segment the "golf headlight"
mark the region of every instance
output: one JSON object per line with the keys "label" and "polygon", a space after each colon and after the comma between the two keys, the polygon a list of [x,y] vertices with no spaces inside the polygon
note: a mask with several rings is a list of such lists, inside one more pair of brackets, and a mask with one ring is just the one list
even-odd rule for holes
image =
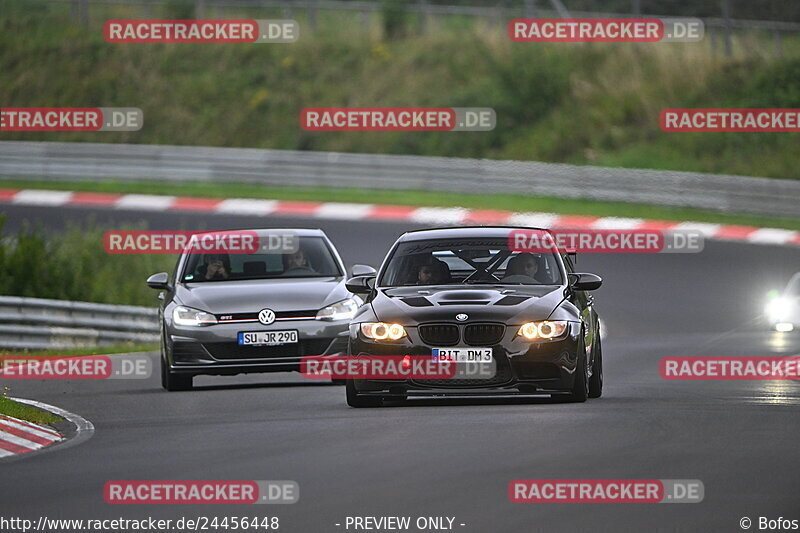
{"label": "golf headlight", "polygon": [[790,314],[791,308],[790,310],[791,304],[786,298],[778,297],[768,302],[765,311],[770,320],[778,320]]}
{"label": "golf headlight", "polygon": [[173,321],[176,325],[183,326],[204,326],[218,323],[216,317],[212,314],[199,310],[183,306],[177,306],[172,312]]}
{"label": "golf headlight", "polygon": [[405,336],[406,334],[404,327],[399,324],[390,324],[379,322],[375,323],[361,323],[361,333],[367,338],[374,340],[398,340]]}
{"label": "golf headlight", "polygon": [[564,335],[568,328],[568,321],[541,321],[539,322],[531,322],[523,324],[518,331],[517,335],[529,340],[542,339],[549,339],[558,338]]}
{"label": "golf headlight", "polygon": [[357,302],[352,297],[335,303],[322,309],[317,313],[316,318],[320,320],[349,320],[354,317],[358,308]]}

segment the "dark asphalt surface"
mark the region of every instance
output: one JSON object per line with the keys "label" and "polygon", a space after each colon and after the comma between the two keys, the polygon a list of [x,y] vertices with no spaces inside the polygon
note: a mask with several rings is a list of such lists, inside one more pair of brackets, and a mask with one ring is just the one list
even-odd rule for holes
{"label": "dark asphalt surface", "polygon": [[[739,518],[749,516],[756,531],[759,517],[800,519],[800,383],[772,381],[682,382],[661,380],[657,363],[664,356],[794,355],[800,353],[800,335],[770,333],[757,324],[767,290],[782,287],[793,272],[800,270],[800,249],[708,242],[703,253],[692,255],[581,255],[577,267],[600,274],[606,281],[595,297],[608,334],[604,342],[605,396],[582,405],[554,404],[541,400],[411,401],[408,406],[357,410],[346,407],[343,387],[306,382],[296,374],[196,378],[196,391],[170,394],[160,389],[157,374],[147,381],[36,381],[11,383],[12,394],[57,405],[93,421],[97,433],[85,444],[0,465],[0,516],[82,518],[236,516],[279,516],[282,532],[343,532],[346,516],[454,516],[456,532],[568,531],[740,531]],[[182,229],[200,221],[208,228],[299,226],[324,228],[347,262],[377,265],[397,234],[414,226],[397,223],[367,223],[307,219],[185,215],[120,212],[107,209],[0,207],[9,216],[4,231],[9,233],[26,218],[54,231],[90,215],[109,228],[147,218],[151,229]],[[300,501],[293,505],[251,506],[115,506],[104,503],[101,489],[106,481],[128,479],[227,479],[296,480],[300,486]],[[507,495],[508,482],[521,478],[699,479],[705,484],[705,500],[698,504],[510,504]]]}

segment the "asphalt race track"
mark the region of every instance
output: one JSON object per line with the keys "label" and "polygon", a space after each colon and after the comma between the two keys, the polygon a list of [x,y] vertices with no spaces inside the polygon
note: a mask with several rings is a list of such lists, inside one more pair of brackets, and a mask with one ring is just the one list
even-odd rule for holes
{"label": "asphalt race track", "polygon": [[[740,531],[740,517],[751,517],[756,531],[758,517],[800,519],[800,383],[789,381],[666,381],[659,378],[658,363],[663,356],[785,356],[800,354],[800,334],[771,333],[758,324],[767,290],[781,288],[800,265],[800,248],[709,242],[702,254],[581,255],[577,268],[602,275],[605,283],[595,296],[608,335],[604,340],[605,388],[603,398],[582,404],[552,404],[544,400],[421,400],[382,409],[348,409],[342,387],[313,383],[295,374],[195,378],[196,391],[168,394],[161,389],[156,371],[150,380],[35,381],[12,383],[12,395],[54,404],[91,420],[97,433],[83,444],[0,465],[0,515],[30,518],[170,518],[208,516],[279,516],[282,532],[343,532],[346,516],[454,516],[456,532],[578,531]],[[8,218],[3,231],[12,232],[26,218],[56,232],[68,221],[93,220],[110,228],[147,219],[150,229],[269,227],[321,227],[337,245],[347,264],[378,264],[398,233],[415,227],[407,224],[262,217],[122,212],[106,209],[0,206]],[[115,506],[103,502],[104,482],[127,479],[296,480],[300,487],[300,501],[293,505],[253,506]],[[697,504],[512,504],[507,497],[508,482],[519,478],[598,479],[700,479],[705,485],[705,500]]]}

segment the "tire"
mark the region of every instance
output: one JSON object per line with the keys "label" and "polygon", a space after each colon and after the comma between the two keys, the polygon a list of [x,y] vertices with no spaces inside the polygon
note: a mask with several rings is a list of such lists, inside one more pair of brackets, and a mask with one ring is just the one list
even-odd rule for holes
{"label": "tire", "polygon": [[347,403],[350,407],[359,408],[380,407],[383,402],[381,397],[377,396],[360,396],[355,388],[353,380],[346,380],[346,391]]}
{"label": "tire", "polygon": [[581,403],[587,400],[589,391],[588,372],[583,337],[583,333],[581,333],[581,337],[579,341],[578,350],[578,363],[575,372],[574,384],[571,393],[563,399],[571,403]]}
{"label": "tire", "polygon": [[331,378],[331,383],[334,385],[345,385],[346,383],[346,379]]}
{"label": "tire", "polygon": [[161,364],[161,379],[163,388],[168,391],[184,391],[192,389],[192,384],[193,376],[189,375],[180,375],[170,371],[163,356],[160,358]]}
{"label": "tire", "polygon": [[602,396],[603,382],[603,371],[602,348],[601,339],[598,330],[595,342],[592,370],[593,370],[592,375],[589,381],[589,387],[588,398],[598,398]]}

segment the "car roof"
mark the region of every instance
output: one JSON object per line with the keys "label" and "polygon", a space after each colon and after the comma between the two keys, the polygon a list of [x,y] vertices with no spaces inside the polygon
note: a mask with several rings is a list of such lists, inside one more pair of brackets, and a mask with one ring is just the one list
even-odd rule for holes
{"label": "car roof", "polygon": [[411,231],[407,232],[400,236],[397,242],[404,242],[456,238],[473,238],[477,237],[496,238],[505,238],[509,236],[513,230],[521,230],[550,231],[543,228],[515,226],[460,226],[458,227],[451,227],[435,228]]}
{"label": "car roof", "polygon": [[238,229],[214,230],[205,231],[200,233],[232,233],[248,231],[249,232],[254,232],[259,236],[263,236],[280,232],[289,232],[302,237],[307,236],[327,237],[325,233],[320,229],[296,228],[242,228]]}

